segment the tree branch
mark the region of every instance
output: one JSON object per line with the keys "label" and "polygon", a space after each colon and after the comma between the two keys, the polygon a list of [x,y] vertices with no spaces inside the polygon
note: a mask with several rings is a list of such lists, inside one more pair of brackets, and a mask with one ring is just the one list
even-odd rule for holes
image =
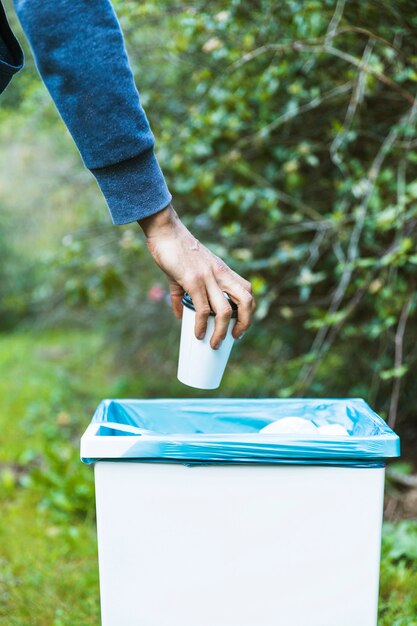
{"label": "tree branch", "polygon": [[[411,306],[412,296],[410,296],[403,306],[400,317],[395,337],[395,352],[394,367],[397,371],[403,365],[403,351],[404,337]],[[396,422],[401,384],[401,376],[396,376],[394,380],[391,398],[388,423],[391,428],[394,428]]]}

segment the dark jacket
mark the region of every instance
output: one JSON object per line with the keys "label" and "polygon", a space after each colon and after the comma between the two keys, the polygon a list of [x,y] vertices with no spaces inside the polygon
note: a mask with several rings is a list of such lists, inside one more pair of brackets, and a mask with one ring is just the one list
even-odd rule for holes
{"label": "dark jacket", "polygon": [[[109,0],[14,0],[16,11],[32,50],[37,68],[76,144],[86,167],[92,171],[105,197],[114,223],[121,224],[135,221],[165,208],[172,199],[154,152],[155,140],[145,113],[141,105],[129,63],[119,23]],[[22,66],[23,58],[19,47],[9,28],[3,11],[1,11],[0,69],[12,67],[15,72]]]}
{"label": "dark jacket", "polygon": [[8,23],[3,6],[0,1],[0,93],[3,92],[9,83],[13,75],[23,67],[23,52]]}

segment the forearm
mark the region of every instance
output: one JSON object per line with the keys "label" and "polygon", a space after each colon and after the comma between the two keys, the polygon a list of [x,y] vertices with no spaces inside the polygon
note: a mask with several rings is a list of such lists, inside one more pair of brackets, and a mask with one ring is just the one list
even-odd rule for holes
{"label": "forearm", "polygon": [[114,223],[124,223],[134,221],[155,213],[168,205],[171,197],[154,153],[154,138],[135,86],[118,21],[109,0],[15,0],[16,10],[32,49],[38,69],[64,121],[73,137],[85,164],[95,175],[107,201]]}

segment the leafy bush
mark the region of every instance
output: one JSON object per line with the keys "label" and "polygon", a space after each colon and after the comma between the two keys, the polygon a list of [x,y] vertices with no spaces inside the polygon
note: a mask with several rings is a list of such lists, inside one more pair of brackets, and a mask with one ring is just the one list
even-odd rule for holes
{"label": "leafy bush", "polygon": [[[263,0],[249,4],[235,0],[225,9],[223,2],[197,3],[173,7],[167,3],[117,3],[126,31],[130,51],[137,73],[143,101],[156,133],[158,153],[175,198],[175,204],[196,232],[239,271],[251,278],[258,298],[258,330],[247,350],[262,355],[263,375],[259,382],[264,393],[275,395],[363,395],[393,420],[397,416],[401,386],[401,411],[406,416],[414,382],[411,369],[416,357],[415,291],[417,203],[416,103],[417,61],[413,46],[417,20],[410,2],[375,2],[286,1],[278,4]],[[121,256],[121,275],[129,271]]]}

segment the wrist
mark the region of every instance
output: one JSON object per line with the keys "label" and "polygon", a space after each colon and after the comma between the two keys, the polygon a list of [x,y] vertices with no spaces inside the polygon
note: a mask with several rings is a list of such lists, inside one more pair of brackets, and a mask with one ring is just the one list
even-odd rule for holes
{"label": "wrist", "polygon": [[179,222],[179,218],[171,203],[169,205],[160,211],[137,221],[147,238],[169,231]]}

